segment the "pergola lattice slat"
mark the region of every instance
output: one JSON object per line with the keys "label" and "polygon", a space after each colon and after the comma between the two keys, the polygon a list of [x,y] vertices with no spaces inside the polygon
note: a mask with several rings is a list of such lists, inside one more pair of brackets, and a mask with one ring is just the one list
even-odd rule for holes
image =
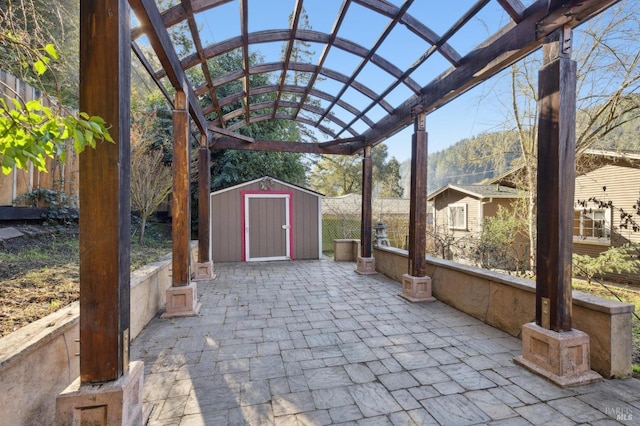
{"label": "pergola lattice slat", "polygon": [[155,3],[151,0],[130,0],[129,3],[136,16],[141,23],[142,27],[151,29],[146,34],[165,71],[173,86],[178,90],[185,90],[187,95],[190,114],[199,129],[201,133],[206,133],[206,120],[197,99],[181,65],[166,28],[165,28],[160,14]]}
{"label": "pergola lattice slat", "polygon": [[[237,129],[250,123],[264,120],[264,114],[250,116],[266,105],[252,106],[252,96],[260,94],[274,96],[275,101],[269,111],[272,119],[282,117],[313,127],[329,136],[339,138],[345,131],[354,136],[358,133],[352,127],[361,120],[369,129],[362,130],[364,145],[373,146],[412,122],[414,114],[433,111],[540,47],[544,36],[562,26],[573,27],[615,3],[618,0],[537,0],[526,9],[521,0],[499,0],[498,4],[512,20],[509,24],[463,57],[448,44],[449,39],[460,31],[488,4],[489,0],[479,0],[466,10],[444,34],[439,35],[409,12],[412,0],[397,6],[382,0],[346,0],[342,2],[330,33],[299,27],[304,1],[296,0],[291,13],[292,19],[287,29],[273,29],[250,32],[248,18],[249,0],[239,0],[240,35],[203,47],[200,36],[192,34],[196,51],[180,60],[171,47],[167,28],[186,21],[193,34],[196,13],[214,13],[217,7],[228,4],[229,0],[184,0],[160,14],[150,0],[131,0],[132,7],[141,24],[132,30],[133,39],[146,33],[164,69],[152,74],[157,83],[166,76],[174,87],[178,89],[187,69],[200,65],[205,75],[205,85],[187,89],[190,111],[199,129],[206,128],[204,116],[211,116],[214,127]],[[410,66],[402,69],[376,51],[398,25],[402,25],[430,45],[426,52]],[[370,48],[345,37],[341,30],[352,2],[390,20]],[[206,61],[236,49],[242,49],[242,69],[219,76],[208,75]],[[249,64],[249,49],[253,44],[285,42],[285,54],[281,62]],[[421,65],[429,61],[436,52],[453,65],[448,71],[429,82],[418,82],[412,75]],[[359,64],[350,75],[325,67],[326,58],[333,47],[360,58]],[[394,79],[382,93],[377,93],[357,77],[367,64],[374,64]],[[298,62],[290,56],[296,42],[309,42],[324,45],[315,64]],[[281,77],[268,89],[250,87],[251,75],[279,72]],[[402,84],[414,93],[395,109],[386,98]],[[242,80],[242,90],[216,100],[216,89],[237,80]],[[353,105],[346,93],[350,86],[371,100],[364,108]],[[286,82],[287,73],[309,73],[308,81],[294,88]],[[321,79],[329,79],[343,86],[334,93],[328,93],[315,87]],[[288,95],[300,97],[297,105],[284,103],[295,112],[289,115],[279,111]],[[327,102],[321,113],[307,105],[310,95]],[[374,123],[367,115],[377,105],[387,114]],[[210,104],[201,108],[197,96],[210,93]],[[354,115],[346,119],[340,117],[336,105]],[[235,102],[241,110],[222,113],[222,107],[230,108]],[[332,129],[320,124],[327,118],[338,128]],[[299,113],[309,110],[319,117],[311,119]],[[241,118],[243,124],[227,121]]]}

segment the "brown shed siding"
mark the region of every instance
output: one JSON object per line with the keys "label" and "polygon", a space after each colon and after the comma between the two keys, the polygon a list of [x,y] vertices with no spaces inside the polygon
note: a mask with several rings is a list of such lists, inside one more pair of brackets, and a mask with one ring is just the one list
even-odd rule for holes
{"label": "brown shed siding", "polygon": [[293,259],[320,259],[319,244],[319,220],[320,196],[311,194],[293,186],[289,186],[272,179],[268,185],[261,181],[238,185],[225,191],[211,193],[211,233],[212,255],[214,262],[235,262],[243,260],[242,245],[243,232],[242,225],[242,191],[251,191],[280,192],[287,191],[292,193],[291,199],[293,215],[290,219],[293,233],[293,240],[291,250]]}
{"label": "brown shed siding", "polygon": [[242,260],[242,234],[241,199],[239,190],[232,190],[216,194],[211,196],[211,225],[212,257],[215,262],[223,262],[238,261]]}
{"label": "brown shed siding", "polygon": [[319,248],[319,212],[319,197],[300,191],[294,194],[293,201],[293,209],[294,215],[292,223],[294,231],[294,243],[293,254],[296,259],[317,259],[320,257]]}

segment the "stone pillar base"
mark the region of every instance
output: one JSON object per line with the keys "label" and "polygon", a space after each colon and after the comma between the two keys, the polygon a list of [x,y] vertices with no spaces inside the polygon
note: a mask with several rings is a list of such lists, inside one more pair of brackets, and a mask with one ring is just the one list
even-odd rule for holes
{"label": "stone pillar base", "polygon": [[171,287],[166,290],[166,312],[160,317],[165,318],[196,316],[200,310],[201,306],[197,298],[197,283],[192,281],[189,285],[185,286]]}
{"label": "stone pillar base", "polygon": [[125,374],[116,381],[97,384],[80,384],[80,378],[78,378],[63,391],[56,399],[56,425],[91,425],[100,426],[123,425],[141,426],[147,422],[143,417],[143,380],[144,364],[140,361],[134,361],[129,364],[129,372]]}
{"label": "stone pillar base", "polygon": [[194,281],[203,281],[215,279],[216,275],[214,273],[213,261],[211,259],[210,261],[201,263],[198,262],[194,263]]}
{"label": "stone pillar base", "polygon": [[583,385],[603,379],[600,375],[590,369],[590,347],[589,336],[582,331],[574,330],[563,332],[557,332],[546,329],[534,323],[529,323],[522,326],[522,342],[523,346],[522,355],[514,358],[514,362],[525,367],[562,387]]}
{"label": "stone pillar base", "polygon": [[377,274],[375,267],[375,257],[365,257],[357,256],[357,265],[356,272],[360,274],[366,275]]}
{"label": "stone pillar base", "polygon": [[432,295],[432,285],[431,278],[427,276],[421,277],[417,277],[404,273],[402,282],[403,288],[403,292],[400,296],[412,302],[431,302],[436,300]]}

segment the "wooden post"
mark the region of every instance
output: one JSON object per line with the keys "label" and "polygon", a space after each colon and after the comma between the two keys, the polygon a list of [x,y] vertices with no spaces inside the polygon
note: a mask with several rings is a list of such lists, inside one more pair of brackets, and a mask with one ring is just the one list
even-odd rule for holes
{"label": "wooden post", "polygon": [[536,312],[536,324],[555,331],[569,331],[572,327],[571,316],[572,294],[572,259],[575,170],[575,153],[576,149],[575,130],[576,104],[576,63],[571,59],[570,44],[571,30],[559,29],[547,37],[543,48],[544,64],[539,73],[539,106],[537,197],[537,231]]}
{"label": "wooden post", "polygon": [[408,261],[408,273],[403,275],[402,283],[403,289],[402,297],[413,302],[429,302],[437,300],[432,296],[432,285],[431,278],[427,276],[426,263],[426,230],[427,166],[427,133],[425,129],[425,113],[420,113],[415,117],[412,141],[411,176],[410,211]]}
{"label": "wooden post", "polygon": [[539,116],[538,141],[537,210],[536,322],[522,325],[522,355],[515,357],[514,362],[524,366],[561,386],[573,386],[587,384],[602,378],[590,369],[590,340],[588,334],[572,328],[571,319],[571,280],[573,208],[574,198],[575,168],[576,64],[571,58],[571,29],[561,27],[546,38],[543,48],[544,65],[539,72]]}
{"label": "wooden post", "polygon": [[361,227],[360,252],[357,258],[357,263],[356,272],[362,274],[376,274],[375,260],[372,254],[371,244],[372,214],[371,202],[372,198],[372,168],[371,147],[368,146],[364,148],[363,157],[362,192],[361,217]]}
{"label": "wooden post", "polygon": [[96,149],[87,148],[80,156],[80,230],[79,234],[80,266],[80,378],[82,384],[114,381],[128,371],[129,328],[130,320],[130,172],[129,124],[130,76],[130,20],[128,3],[124,0],[80,2],[80,110],[104,118],[110,127],[110,133],[116,144],[98,141]]}
{"label": "wooden post", "polygon": [[213,267],[210,251],[210,183],[211,179],[210,164],[210,153],[207,144],[207,135],[203,133],[198,153],[198,261],[194,266],[194,280],[210,280],[214,278]]}
{"label": "wooden post", "polygon": [[173,240],[172,255],[172,286],[166,291],[166,310],[162,317],[167,318],[190,316],[196,316],[201,306],[197,298],[197,285],[195,281],[191,282],[190,269],[191,250],[190,245],[191,224],[190,209],[190,177],[189,144],[189,121],[187,96],[184,91],[176,91],[173,115],[173,151],[172,170],[173,174],[172,211],[172,236]]}
{"label": "wooden post", "polygon": [[172,117],[173,121],[173,157],[172,161],[173,175],[172,210],[172,236],[173,240],[172,261],[172,287],[187,286],[189,283],[190,235],[190,221],[189,152],[189,118],[187,110],[187,99],[184,91],[177,91],[175,97],[174,108]]}
{"label": "wooden post", "polygon": [[209,149],[205,146],[201,146],[198,151],[198,164],[199,170],[198,179],[198,236],[199,243],[198,262],[205,263],[211,260],[210,255],[210,202],[209,204],[211,175],[210,170],[210,154]]}
{"label": "wooden post", "polygon": [[409,236],[409,275],[416,277],[422,277],[427,275],[426,268],[426,225],[427,171],[427,148],[428,138],[425,129],[425,114],[421,113],[415,118],[414,127],[414,133],[412,137],[411,178],[410,189],[410,213]]}
{"label": "wooden post", "polygon": [[371,147],[368,146],[364,148],[362,164],[362,193],[361,216],[361,256],[365,258],[371,258],[372,234],[372,168]]}

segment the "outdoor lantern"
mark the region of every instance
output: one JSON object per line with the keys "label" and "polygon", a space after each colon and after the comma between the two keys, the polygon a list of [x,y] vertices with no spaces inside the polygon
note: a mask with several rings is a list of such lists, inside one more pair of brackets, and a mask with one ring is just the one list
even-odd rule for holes
{"label": "outdoor lantern", "polygon": [[375,243],[376,246],[380,247],[384,246],[389,247],[390,243],[385,229],[389,228],[381,222],[379,222],[374,226],[376,242]]}

